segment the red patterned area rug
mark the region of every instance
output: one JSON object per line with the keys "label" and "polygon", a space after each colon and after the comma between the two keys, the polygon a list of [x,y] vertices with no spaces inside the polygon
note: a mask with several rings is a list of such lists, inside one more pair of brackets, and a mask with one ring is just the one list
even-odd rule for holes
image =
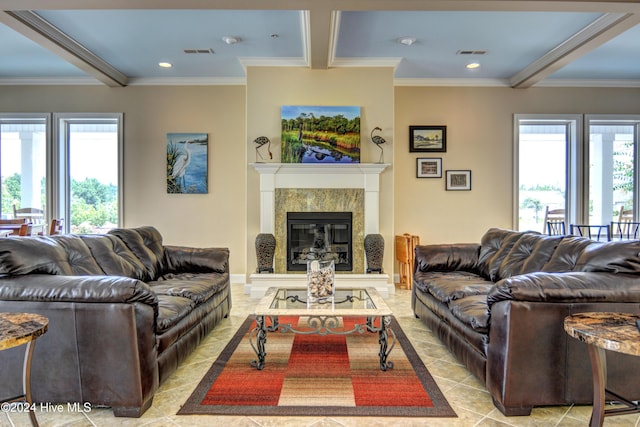
{"label": "red patterned area rug", "polygon": [[[455,413],[420,359],[398,323],[393,319],[391,327],[398,339],[388,358],[393,364],[393,368],[386,371],[380,370],[378,333],[355,333],[348,335],[300,335],[289,332],[267,332],[265,369],[259,371],[249,365],[256,355],[249,342],[249,333],[256,323],[251,317],[245,321],[180,410],[177,415],[201,414],[216,415],[289,415],[425,417],[456,417]],[[345,318],[343,328],[352,329],[354,323],[365,324],[364,318]],[[306,318],[280,316],[280,324],[305,322]]]}
{"label": "red patterned area rug", "polygon": [[[267,332],[265,367],[259,371],[249,365],[257,357],[249,342],[249,332],[256,326],[252,317],[246,320],[179,411],[177,415],[200,414],[218,415],[329,416],[453,417],[457,416],[444,397],[397,322],[393,319],[391,327],[398,339],[387,359],[395,365],[385,372],[380,369],[378,333],[339,335],[301,335],[288,332]],[[280,316],[280,324],[305,322],[306,318]],[[364,324],[364,318],[345,318],[343,327],[351,329],[354,323]]]}

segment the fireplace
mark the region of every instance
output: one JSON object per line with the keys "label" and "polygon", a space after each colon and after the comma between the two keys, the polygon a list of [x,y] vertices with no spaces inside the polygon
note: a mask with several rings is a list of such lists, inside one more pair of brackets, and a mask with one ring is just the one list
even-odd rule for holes
{"label": "fireplace", "polygon": [[352,212],[287,212],[287,271],[306,271],[307,262],[313,260],[334,260],[336,271],[353,271],[352,246]]}

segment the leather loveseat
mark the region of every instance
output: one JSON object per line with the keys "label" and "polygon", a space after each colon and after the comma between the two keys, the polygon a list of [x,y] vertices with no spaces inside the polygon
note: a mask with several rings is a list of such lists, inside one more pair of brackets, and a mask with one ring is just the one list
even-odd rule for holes
{"label": "leather loveseat", "polygon": [[[153,226],[130,229],[116,229],[102,235],[66,235],[6,238],[0,239],[0,312],[28,312],[41,314],[49,318],[48,332],[37,340],[32,363],[32,397],[35,402],[68,402],[112,407],[116,416],[138,417],[148,409],[159,386],[198,345],[203,338],[230,312],[231,304],[228,248],[193,248],[163,245],[161,234]],[[0,352],[0,400],[21,394],[21,382],[23,347]]]}
{"label": "leather loveseat", "polygon": [[[563,327],[564,318],[574,313],[593,311],[640,313],[640,241],[621,241],[601,243],[574,236],[547,236],[532,232],[519,232],[491,228],[482,238],[480,243],[425,245],[416,247],[412,299],[413,312],[431,329],[456,357],[486,386],[496,406],[505,415],[529,415],[533,406],[591,404],[593,398],[591,368],[586,346],[566,333]],[[640,382],[636,379],[640,368],[640,358],[607,351],[608,369],[608,388],[632,400],[640,399]]]}

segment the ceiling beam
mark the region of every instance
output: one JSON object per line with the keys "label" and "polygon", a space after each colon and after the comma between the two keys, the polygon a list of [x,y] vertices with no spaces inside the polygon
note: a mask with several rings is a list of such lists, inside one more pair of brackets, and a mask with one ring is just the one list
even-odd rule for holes
{"label": "ceiling beam", "polygon": [[21,10],[23,11],[0,11],[0,21],[19,33],[52,52],[108,86],[115,87],[122,87],[127,85],[129,79],[125,75],[67,35],[32,11]]}
{"label": "ceiling beam", "polygon": [[329,9],[320,8],[309,11],[308,45],[309,47],[310,64],[312,69],[328,69],[330,47],[333,34],[334,13]]}
{"label": "ceiling beam", "polygon": [[515,88],[528,88],[543,80],[563,67],[612,39],[640,22],[640,14],[627,14],[607,13],[602,16],[547,53],[510,78],[510,87]]}

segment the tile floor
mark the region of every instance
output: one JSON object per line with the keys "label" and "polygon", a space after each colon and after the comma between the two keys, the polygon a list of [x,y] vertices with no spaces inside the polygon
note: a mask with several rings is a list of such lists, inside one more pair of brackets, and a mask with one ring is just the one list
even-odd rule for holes
{"label": "tile floor", "polygon": [[[476,426],[480,427],[515,426],[557,426],[568,427],[588,425],[591,411],[590,406],[568,407],[549,407],[535,408],[529,417],[504,417],[493,405],[490,397],[482,385],[461,365],[450,354],[420,321],[413,317],[410,307],[410,291],[400,289],[386,300],[402,327],[457,414],[459,418],[383,418],[349,417],[306,417],[180,416],[175,415],[180,406],[188,397],[204,374],[257,302],[244,294],[242,285],[234,285],[232,315],[220,324],[204,341],[198,348],[159,389],[155,396],[153,405],[140,419],[116,418],[109,408],[94,408],[88,413],[73,412],[51,413],[38,412],[37,416],[41,426],[110,426],[211,426],[218,425],[255,427],[260,426],[365,426],[369,427],[386,426]],[[640,427],[640,415],[631,415],[605,418],[604,426],[619,426]],[[0,426],[31,426],[27,415],[0,413]]]}

